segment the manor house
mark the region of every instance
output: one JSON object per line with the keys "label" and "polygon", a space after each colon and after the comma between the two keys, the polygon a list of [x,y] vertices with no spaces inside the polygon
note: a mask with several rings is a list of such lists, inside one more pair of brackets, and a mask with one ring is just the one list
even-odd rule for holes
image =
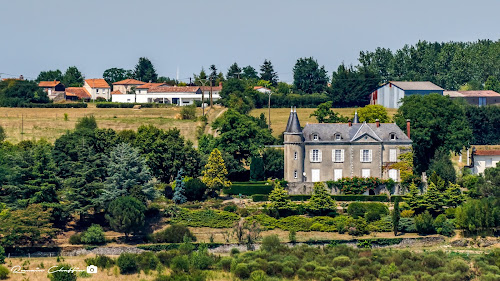
{"label": "manor house", "polygon": [[407,131],[406,135],[395,123],[370,123],[360,123],[356,112],[353,120],[348,123],[333,123],[307,124],[302,130],[296,110],[292,108],[284,135],[284,177],[290,184],[307,183],[322,181],[337,180],[344,177],[375,177],[387,179],[392,178],[396,183],[400,181],[399,171],[390,167],[398,160],[398,156],[410,149],[412,142],[410,138],[410,121],[407,119]]}

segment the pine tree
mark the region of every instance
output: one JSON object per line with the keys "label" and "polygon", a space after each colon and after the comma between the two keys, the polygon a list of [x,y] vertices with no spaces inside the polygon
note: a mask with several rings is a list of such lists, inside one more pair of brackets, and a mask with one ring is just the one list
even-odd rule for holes
{"label": "pine tree", "polygon": [[456,207],[460,205],[465,201],[465,197],[462,193],[459,185],[457,184],[450,183],[448,187],[445,192],[445,200],[446,206],[451,207]]}
{"label": "pine tree", "polygon": [[307,209],[312,213],[318,215],[330,215],[336,212],[336,203],[334,199],[328,193],[323,182],[315,182],[313,188],[313,193],[307,205]]}
{"label": "pine tree", "polygon": [[177,204],[182,204],[186,202],[187,200],[187,196],[186,198],[185,194],[184,171],[182,167],[178,172],[175,181],[175,188],[173,197],[173,201]]}
{"label": "pine tree", "polygon": [[444,200],[444,196],[443,194],[433,182],[431,182],[428,187],[427,191],[423,196],[423,206],[425,206],[425,209],[429,211],[431,214],[436,215],[442,212],[443,211],[443,207],[445,204]]}
{"label": "pine tree", "polygon": [[228,172],[226,168],[225,164],[220,151],[216,147],[211,153],[209,157],[208,162],[205,166],[205,168],[202,172],[203,175],[202,180],[207,186],[209,192],[213,194],[217,191],[225,187],[230,187],[231,183],[227,178]]}
{"label": "pine tree", "polygon": [[124,197],[119,197],[112,201],[109,206],[106,218],[110,224],[113,230],[125,233],[126,237],[131,233],[140,231],[145,221],[145,217],[144,213],[146,208],[140,201],[133,197],[126,196]]}
{"label": "pine tree", "polygon": [[154,67],[152,63],[148,58],[142,57],[140,57],[138,63],[136,66],[134,71],[134,75],[135,79],[146,82],[156,82],[158,77],[158,76]]}
{"label": "pine tree", "polygon": [[411,183],[408,194],[406,196],[406,200],[408,203],[411,209],[418,213],[423,210],[421,204],[422,206],[422,196],[418,194],[420,193],[419,190],[415,183]]}
{"label": "pine tree", "polygon": [[266,59],[260,69],[261,73],[260,74],[260,78],[261,80],[265,80],[270,82],[272,86],[276,86],[278,82],[278,76],[273,67],[271,61],[270,61]]}
{"label": "pine tree", "polygon": [[392,218],[394,235],[397,236],[399,224],[400,218],[400,213],[399,204],[400,198],[398,197],[396,197],[394,202],[394,206]]}
{"label": "pine tree", "polygon": [[235,61],[229,68],[226,76],[228,80],[229,79],[235,79],[235,78],[239,79],[241,74],[241,69]]}
{"label": "pine tree", "polygon": [[146,165],[146,161],[140,155],[137,148],[132,147],[126,143],[119,143],[110,154],[108,168],[107,167],[108,176],[104,185],[104,193],[99,197],[100,202],[106,205],[112,200],[121,196],[125,196],[130,195],[131,189],[135,186],[140,186],[145,196],[150,200],[154,199],[156,196],[156,192],[151,182],[150,182],[152,178],[149,167]]}
{"label": "pine tree", "polygon": [[251,158],[250,169],[250,180],[255,181],[263,180],[265,175],[264,170],[264,165],[262,157],[258,156],[257,157],[253,157]]}
{"label": "pine tree", "polygon": [[274,188],[271,192],[268,197],[269,202],[270,200],[269,208],[277,211],[282,210],[288,209],[290,208],[292,204],[287,191],[283,188],[282,189],[281,185],[277,182]]}

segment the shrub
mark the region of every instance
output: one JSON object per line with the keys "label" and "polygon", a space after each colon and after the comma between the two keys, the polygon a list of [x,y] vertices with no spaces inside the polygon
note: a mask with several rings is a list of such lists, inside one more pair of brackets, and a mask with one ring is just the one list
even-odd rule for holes
{"label": "shrub", "polygon": [[230,255],[233,256],[234,256],[240,253],[240,250],[237,248],[232,248],[230,251]]}
{"label": "shrub", "polygon": [[69,239],[69,243],[74,245],[77,244],[82,244],[81,238],[83,233],[76,233],[72,235],[71,235]]}
{"label": "shrub", "polygon": [[222,270],[226,271],[230,271],[231,264],[233,260],[232,258],[228,257],[224,257],[219,261],[219,265]]}
{"label": "shrub", "polygon": [[101,269],[105,269],[110,268],[115,264],[115,260],[107,256],[103,255],[98,255],[98,256],[91,258],[87,258],[84,260],[87,266],[92,265],[94,265]]}
{"label": "shrub", "polygon": [[150,252],[143,252],[136,257],[139,269],[143,269],[146,273],[148,270],[155,270],[160,263],[159,259],[154,253]]}
{"label": "shrub", "polygon": [[81,242],[85,244],[98,245],[103,244],[106,242],[104,234],[104,232],[101,226],[96,224],[92,224],[83,234],[81,237]]}
{"label": "shrub", "polygon": [[425,213],[417,215],[415,218],[415,224],[417,231],[420,235],[433,234],[435,233],[434,222],[432,215],[427,211]]}
{"label": "shrub", "polygon": [[0,264],[6,263],[5,262],[5,252],[4,248],[0,245]]}
{"label": "shrub", "polygon": [[2,265],[0,265],[0,280],[4,280],[8,278],[10,272],[8,268]]}
{"label": "shrub", "polygon": [[374,214],[379,214],[380,216],[388,214],[388,210],[387,206],[381,203],[365,203],[353,202],[349,204],[347,212],[348,212],[353,218],[364,217],[367,212],[371,212],[372,217],[377,216]]}
{"label": "shrub", "polygon": [[279,220],[279,227],[283,230],[308,231],[310,231],[310,228],[312,224],[312,220],[311,219],[299,216],[288,216],[290,217],[283,218]]}
{"label": "shrub", "polygon": [[173,224],[161,231],[157,232],[153,234],[153,240],[158,243],[179,243],[183,242],[184,237],[187,237],[191,239],[191,241],[196,241],[196,238],[192,233],[186,226],[177,224]]}
{"label": "shrub", "polygon": [[345,194],[362,194],[370,189],[375,189],[386,182],[383,179],[371,177],[367,178],[358,177],[346,178],[348,177],[333,181],[328,181],[326,182],[329,188],[331,189],[335,188]]}
{"label": "shrub", "polygon": [[181,223],[187,226],[196,227],[228,228],[231,228],[235,222],[239,220],[239,215],[229,212],[214,210],[199,210],[191,211],[184,209],[179,212],[177,216],[172,219],[172,223]]}
{"label": "shrub", "polygon": [[196,105],[191,105],[187,106],[183,106],[181,110],[181,118],[184,120],[191,120],[196,118]]}
{"label": "shrub", "polygon": [[178,250],[169,250],[167,251],[162,251],[157,253],[157,256],[159,260],[163,265],[168,266],[170,265],[172,259],[180,254]]}
{"label": "shrub", "polygon": [[237,211],[238,209],[237,205],[233,203],[229,203],[224,206],[223,210],[227,212],[231,212],[233,213]]}
{"label": "shrub", "polygon": [[270,235],[265,237],[264,237],[262,241],[261,249],[267,252],[275,252],[280,250],[281,248],[281,244],[278,236],[276,235]]}
{"label": "shrub", "polygon": [[250,275],[250,280],[255,281],[265,281],[267,280],[267,276],[265,272],[262,270],[254,270]]}
{"label": "shrub", "polygon": [[333,266],[338,267],[345,267],[350,266],[351,262],[351,260],[349,257],[345,256],[336,256],[332,261]]}
{"label": "shrub", "polygon": [[415,213],[414,210],[405,210],[401,211],[401,218],[408,218],[413,217],[414,213]]}
{"label": "shrub", "polygon": [[[250,196],[255,195],[266,195],[270,193],[274,189],[273,185],[263,181],[258,181],[254,182],[232,182],[231,186],[223,190],[225,194],[232,195],[246,195]],[[266,196],[266,200],[262,200],[264,201],[268,200]]]}
{"label": "shrub", "polygon": [[174,272],[188,272],[189,270],[189,257],[186,255],[181,255],[173,258],[171,262],[171,267]]}
{"label": "shrub", "polygon": [[398,229],[400,232],[409,233],[417,232],[417,231],[414,218],[408,218],[402,217],[400,220],[399,224]]}
{"label": "shrub", "polygon": [[[76,273],[74,272],[56,271],[56,272],[49,274],[48,277],[51,281],[76,281],[77,279]],[[68,270],[72,268],[72,266],[67,264],[60,264],[62,265],[58,265],[58,269],[61,269]]]}
{"label": "shrub", "polygon": [[287,278],[291,278],[295,273],[293,268],[286,266],[284,268],[283,266],[282,272],[283,276]]}
{"label": "shrub", "polygon": [[248,267],[249,266],[245,263],[240,263],[236,265],[236,266],[233,273],[234,273],[236,277],[238,277],[242,279],[246,279],[246,278],[250,277],[250,273]]}
{"label": "shrub", "polygon": [[117,261],[117,264],[120,270],[121,275],[122,274],[132,274],[137,272],[138,270],[138,266],[135,254],[127,253],[121,253]]}
{"label": "shrub", "polygon": [[207,189],[207,188],[206,184],[201,181],[201,179],[197,178],[190,178],[185,182],[184,189],[184,193],[188,201],[201,201]]}

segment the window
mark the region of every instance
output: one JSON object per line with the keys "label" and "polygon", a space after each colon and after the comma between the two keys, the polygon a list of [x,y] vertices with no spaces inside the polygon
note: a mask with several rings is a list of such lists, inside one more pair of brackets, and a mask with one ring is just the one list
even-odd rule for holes
{"label": "window", "polygon": [[365,178],[369,178],[370,176],[370,169],[362,169],[362,177]]}
{"label": "window", "polygon": [[335,140],[341,140],[341,135],[340,134],[336,134],[335,136]]}
{"label": "window", "polygon": [[372,162],[372,150],[371,150],[364,149],[360,151],[360,162]]}
{"label": "window", "polygon": [[336,181],[342,178],[342,169],[334,169],[334,180]]}
{"label": "window", "polygon": [[298,158],[298,152],[294,152],[294,160],[297,160]]}
{"label": "window", "polygon": [[395,133],[391,133],[390,136],[390,140],[394,141],[395,139],[396,141],[396,134]]}
{"label": "window", "polygon": [[318,134],[314,134],[313,136],[313,140],[318,140],[319,138]]}
{"label": "window", "polygon": [[99,93],[99,89],[96,89],[96,93]]}
{"label": "window", "polygon": [[313,162],[321,162],[322,160],[321,150],[316,149],[312,149],[310,153],[310,161]]}
{"label": "window", "polygon": [[485,106],[486,104],[486,97],[479,97],[478,100],[479,98],[479,102],[478,106]]}
{"label": "window", "polygon": [[332,155],[333,162],[341,163],[344,162],[344,150],[342,149],[334,149]]}
{"label": "window", "polygon": [[389,152],[389,162],[397,162],[397,150],[395,149],[390,149]]}
{"label": "window", "polygon": [[298,177],[298,173],[296,169],[294,172],[294,179],[297,179]]}
{"label": "window", "polygon": [[398,171],[395,169],[390,169],[389,172],[389,178],[390,178],[396,182],[398,181]]}
{"label": "window", "polygon": [[320,169],[312,169],[311,172],[311,181],[314,182],[319,182],[320,180]]}

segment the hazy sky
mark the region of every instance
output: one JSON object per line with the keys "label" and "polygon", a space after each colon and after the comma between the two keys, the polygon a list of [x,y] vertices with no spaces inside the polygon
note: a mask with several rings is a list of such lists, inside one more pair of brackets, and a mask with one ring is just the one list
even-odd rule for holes
{"label": "hazy sky", "polygon": [[225,73],[230,64],[237,61],[240,66],[251,65],[258,70],[265,58],[271,60],[281,80],[291,82],[293,66],[298,58],[312,56],[331,73],[341,63],[356,64],[360,50],[373,50],[377,47],[385,47],[395,50],[407,44],[415,44],[418,40],[437,41],[473,41],[479,39],[499,40],[500,36],[500,1],[441,1],[437,0],[403,1],[339,1],[249,0],[245,1],[231,0],[185,0],[181,1],[153,0],[132,1],[128,0],[18,0],[14,1],[0,0],[0,74],[3,78],[21,74],[33,80],[41,70],[64,69],[74,64],[89,78],[101,77],[104,70],[113,67],[132,69],[142,55],[152,60],[159,75],[174,78],[179,67],[179,78],[185,81],[204,66],[206,70],[212,63]]}

